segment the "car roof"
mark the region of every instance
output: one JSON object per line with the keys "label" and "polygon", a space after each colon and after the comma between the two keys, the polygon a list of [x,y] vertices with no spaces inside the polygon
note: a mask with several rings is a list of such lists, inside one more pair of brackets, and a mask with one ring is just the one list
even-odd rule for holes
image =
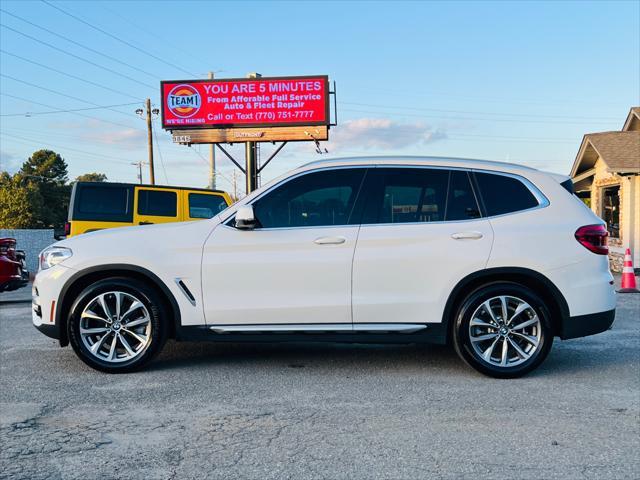
{"label": "car roof", "polygon": [[306,169],[319,168],[333,166],[380,165],[414,165],[452,167],[501,171],[512,172],[539,172],[534,168],[522,165],[511,163],[477,159],[450,157],[422,156],[375,156],[363,157],[351,157],[324,159],[317,160],[303,165],[300,169]]}
{"label": "car roof", "polygon": [[111,186],[116,187],[120,186],[125,187],[135,187],[149,189],[161,189],[184,190],[196,191],[200,192],[222,194],[226,193],[225,191],[221,190],[196,187],[174,186],[169,185],[149,184],[128,183],[116,182],[88,182],[82,181],[80,182],[75,182],[74,185],[91,186],[99,187],[102,186]]}

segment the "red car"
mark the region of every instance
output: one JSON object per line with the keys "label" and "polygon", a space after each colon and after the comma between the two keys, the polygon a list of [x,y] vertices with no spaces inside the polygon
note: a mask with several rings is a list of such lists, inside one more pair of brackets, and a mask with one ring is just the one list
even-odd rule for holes
{"label": "red car", "polygon": [[24,251],[16,250],[16,240],[12,238],[0,238],[0,292],[15,290],[24,286],[29,282],[29,273],[26,267]]}

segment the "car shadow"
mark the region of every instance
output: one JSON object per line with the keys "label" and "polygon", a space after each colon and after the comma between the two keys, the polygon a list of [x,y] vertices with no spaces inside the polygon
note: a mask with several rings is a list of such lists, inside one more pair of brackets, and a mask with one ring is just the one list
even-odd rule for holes
{"label": "car shadow", "polygon": [[[436,375],[456,373],[483,377],[463,363],[451,346],[415,344],[399,345],[320,343],[227,343],[201,342],[178,342],[170,340],[159,357],[145,369],[152,371],[159,371],[181,369],[207,369],[214,365],[252,369],[279,369],[283,368],[325,370],[357,370],[361,372],[372,372],[389,370],[411,372],[428,372]],[[579,374],[602,373],[610,370],[628,367],[628,361],[619,355],[620,345],[611,344],[603,338],[598,341],[591,339],[579,339],[556,343],[544,363],[526,377],[571,376]]]}
{"label": "car shadow", "polygon": [[247,343],[181,342],[169,341],[160,355],[147,369],[152,370],[163,370],[187,368],[206,368],[213,364],[223,364],[227,366],[240,366],[266,368],[276,367],[299,368],[338,368],[342,365],[360,369],[399,368],[423,368],[428,365],[459,369],[465,368],[451,347],[436,345],[389,345],[367,344],[315,343]]}

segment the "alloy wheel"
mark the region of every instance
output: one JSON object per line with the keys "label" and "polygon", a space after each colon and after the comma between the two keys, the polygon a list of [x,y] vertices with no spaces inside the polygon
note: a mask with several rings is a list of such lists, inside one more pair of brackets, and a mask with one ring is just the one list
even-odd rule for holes
{"label": "alloy wheel", "polygon": [[151,319],[148,309],[140,299],[130,293],[119,291],[109,291],[98,295],[88,302],[80,316],[79,332],[83,343],[91,355],[103,361],[114,363],[129,361],[141,355],[151,342]]}
{"label": "alloy wheel", "polygon": [[472,316],[469,325],[469,338],[475,352],[479,358],[490,365],[503,368],[517,366],[529,360],[538,350],[541,344],[542,336],[542,326],[536,310],[527,302],[517,297],[504,295],[490,298],[478,306]]}

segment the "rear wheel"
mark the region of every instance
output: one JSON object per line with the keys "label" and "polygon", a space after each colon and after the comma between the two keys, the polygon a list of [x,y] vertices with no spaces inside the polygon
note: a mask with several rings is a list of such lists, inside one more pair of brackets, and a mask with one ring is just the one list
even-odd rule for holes
{"label": "rear wheel", "polygon": [[125,278],[108,278],[93,284],[80,293],[72,308],[68,324],[70,343],[80,359],[93,368],[110,373],[127,372],[139,369],[147,363],[162,349],[167,337],[167,312],[161,298],[156,291],[136,280]]}
{"label": "rear wheel", "polygon": [[455,348],[460,357],[468,364],[480,372],[496,378],[514,378],[524,375],[538,367],[549,353],[553,340],[553,332],[549,310],[541,299],[531,289],[515,283],[497,283],[480,288],[468,296],[462,303],[457,314],[453,335]]}

